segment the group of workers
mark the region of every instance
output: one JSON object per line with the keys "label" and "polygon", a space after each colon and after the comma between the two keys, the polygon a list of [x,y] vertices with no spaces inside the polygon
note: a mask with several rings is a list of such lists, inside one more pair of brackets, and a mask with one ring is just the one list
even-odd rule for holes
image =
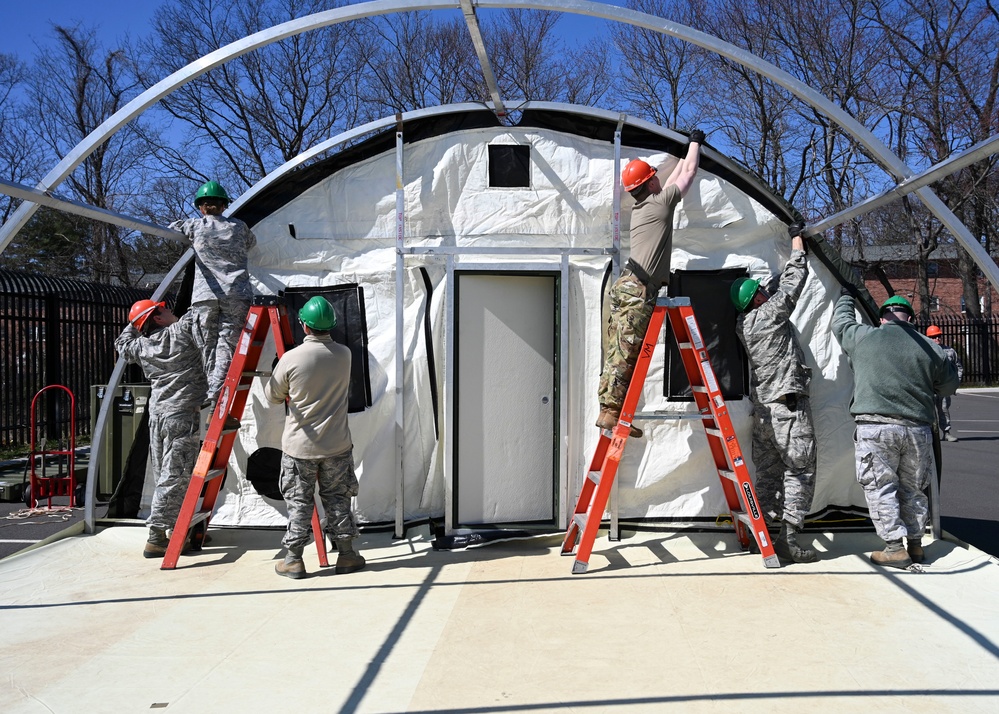
{"label": "group of workers", "polygon": [[[194,246],[196,267],[191,309],[179,318],[162,302],[143,300],[133,304],[127,327],[114,343],[121,357],[141,365],[153,388],[150,400],[150,463],[156,481],[143,556],[152,558],[164,556],[200,449],[201,409],[215,409],[252,296],[246,258],[256,239],[244,222],[223,215],[231,200],[217,181],[199,187],[194,203],[201,216],[170,224]],[[950,441],[949,399],[962,375],[956,352],[940,345],[941,331],[933,325],[924,337],[913,325],[914,311],[905,297],[890,297],[880,308],[880,327],[859,324],[853,295],[845,288],[834,309],[832,330],[852,365],[855,383],[851,412],[856,422],[856,476],[864,490],[874,527],[886,546],[870,556],[877,565],[904,568],[924,560],[921,542],[929,512],[925,490],[934,467],[932,426],[939,418],[943,436]],[[798,542],[815,490],[816,449],[809,399],[810,372],[790,318],[803,291],[808,272],[802,224],[790,226],[791,253],[772,295],[756,279],[740,278],[731,285],[731,299],[738,312],[736,331],[750,362],[756,492],[761,509],[776,533],[774,550],[784,562],[815,562],[818,554]],[[350,503],[358,489],[346,412],[351,353],[329,337],[337,318],[329,302],[317,295],[298,312],[306,334],[303,344],[284,353],[264,387],[265,399],[274,404],[286,403],[280,482],[289,520],[283,542],[287,555],[274,567],[279,576],[305,578],[303,550],[308,541],[316,487],[325,511],[325,532],[338,547],[337,573],[353,572],[366,564],[352,544],[359,534]],[[674,212],[696,178],[704,132],[693,130],[685,156],[677,161],[663,182],[658,169],[639,158],[626,164],[621,183],[636,201],[631,216],[631,249],[626,268],[611,288],[605,360],[600,379],[598,428],[611,430],[617,423],[659,291],[669,283]],[[642,437],[642,430],[629,422],[631,437]],[[240,428],[230,416],[225,428]]]}
{"label": "group of workers", "polygon": [[[862,487],[876,532],[886,546],[870,555],[874,564],[902,569],[925,560],[921,541],[928,517],[926,490],[935,467],[933,426],[939,420],[944,439],[956,441],[950,433],[949,402],[961,379],[961,367],[955,351],[940,344],[942,332],[934,325],[923,335],[913,326],[914,310],[904,296],[889,297],[880,308],[880,326],[859,324],[853,294],[845,286],[834,308],[832,330],[853,367],[854,389],[851,411],[855,421],[856,477]],[[774,552],[785,562],[804,563],[817,561],[817,553],[797,541],[812,504],[815,488],[816,447],[809,398],[810,372],[790,318],[803,291],[808,271],[802,224],[790,226],[791,253],[772,295],[756,279],[740,278],[732,283],[729,295],[738,313],[736,331],[749,359],[753,428],[752,456],[756,472],[755,489],[761,510],[777,534],[773,539]],[[658,170],[639,158],[628,163],[622,173],[622,185],[637,201],[632,212],[630,260],[611,290],[605,360],[598,392],[600,429],[612,429],[617,423],[659,289],[668,283],[674,209],[692,185],[704,133],[696,129],[690,134],[687,152],[662,184]],[[642,430],[627,422],[632,437],[642,437]]]}
{"label": "group of workers", "polygon": [[[171,224],[194,248],[196,266],[191,308],[179,319],[164,303],[141,299],[131,307],[128,324],[114,343],[120,357],[140,365],[152,385],[149,404],[150,466],[156,482],[147,523],[149,534],[142,554],[148,558],[163,558],[188,489],[201,444],[201,411],[208,408],[214,413],[252,298],[246,254],[257,242],[245,222],[223,215],[231,202],[224,188],[213,180],[199,187],[193,204],[201,216]],[[274,568],[278,574],[295,580],[306,576],[302,551],[308,542],[317,484],[325,515],[324,532],[337,545],[336,573],[350,573],[365,567],[365,559],[353,548],[358,531],[350,503],[358,488],[347,416],[351,350],[333,341],[329,331],[337,324],[334,309],[324,297],[313,296],[297,314],[306,335],[303,344],[284,353],[264,386],[264,397],[273,404],[286,404],[279,486],[288,509],[288,525],[282,542],[287,554]],[[238,430],[240,421],[227,413],[223,429]]]}

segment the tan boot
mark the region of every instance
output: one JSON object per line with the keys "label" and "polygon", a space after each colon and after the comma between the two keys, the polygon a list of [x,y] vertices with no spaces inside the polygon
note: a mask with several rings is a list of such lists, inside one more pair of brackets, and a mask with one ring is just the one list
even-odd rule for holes
{"label": "tan boot", "polygon": [[873,552],[870,557],[871,561],[876,564],[885,567],[889,567],[905,569],[912,565],[913,561],[909,554],[905,549],[901,548],[901,541],[890,544],[882,551]]}
{"label": "tan boot", "polygon": [[300,579],[306,577],[307,573],[305,569],[304,562],[301,558],[296,558],[289,555],[282,561],[275,565],[275,572],[280,575],[293,579]]}
{"label": "tan boot", "polygon": [[143,550],[143,557],[148,558],[161,558],[165,556],[169,544],[169,540],[166,530],[150,526],[148,538]]}
{"label": "tan boot", "polygon": [[[607,408],[601,408],[596,425],[603,430],[613,430],[617,425],[619,421],[620,412]],[[633,424],[630,427],[630,432],[629,436],[635,438],[641,438],[644,432]]]}
{"label": "tan boot", "polygon": [[924,551],[921,542],[921,538],[909,538],[907,541],[907,552],[913,563],[922,564],[925,559]]}
{"label": "tan boot", "polygon": [[345,574],[358,571],[364,568],[366,563],[365,559],[354,550],[353,545],[353,540],[336,539],[336,545],[339,554],[335,566],[335,574]]}

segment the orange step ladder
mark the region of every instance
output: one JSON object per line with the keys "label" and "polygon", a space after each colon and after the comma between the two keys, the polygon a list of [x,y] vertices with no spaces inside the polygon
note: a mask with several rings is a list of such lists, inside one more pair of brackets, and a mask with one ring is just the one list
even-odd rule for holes
{"label": "orange step ladder", "polygon": [[740,543],[744,549],[749,547],[750,536],[754,537],[767,568],[779,568],[780,564],[773,547],[739,443],[717,381],[689,298],[683,297],[669,298],[659,297],[656,303],[617,424],[612,430],[602,432],[562,545],[561,555],[576,555],[572,574],[585,574],[592,550],[627,441],[658,337],[667,316],[681,356]]}
{"label": "orange step ladder", "polygon": [[[269,331],[273,333],[277,357],[281,357],[294,343],[286,308],[276,296],[255,296],[250,308],[214,411],[166,552],[160,569],[174,569],[191,533],[190,550],[201,550],[209,521],[225,476],[238,429],[224,429],[227,417],[241,418],[254,377],[269,377],[270,371],[256,371],[262,349]],[[324,536],[317,509],[313,512],[312,527],[321,566],[329,566]]]}

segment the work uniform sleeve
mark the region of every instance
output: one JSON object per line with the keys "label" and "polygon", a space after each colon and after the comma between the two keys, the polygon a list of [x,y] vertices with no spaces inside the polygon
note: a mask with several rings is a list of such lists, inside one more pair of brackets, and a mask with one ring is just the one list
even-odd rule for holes
{"label": "work uniform sleeve", "polygon": [[850,355],[858,343],[868,331],[875,328],[861,324],[857,321],[855,304],[853,296],[844,295],[840,297],[835,306],[832,322],[832,331],[845,352]]}
{"label": "work uniform sleeve", "polygon": [[276,404],[283,403],[289,395],[289,387],[287,369],[287,362],[282,358],[278,362],[273,371],[271,376],[264,386],[264,396],[267,401]]}
{"label": "work uniform sleeve", "polygon": [[129,324],[115,341],[114,346],[118,354],[127,361],[133,363],[138,363],[141,352],[141,334],[133,325]]}
{"label": "work uniform sleeve", "polygon": [[181,242],[189,246],[193,246],[193,238],[194,238],[192,226],[194,221],[199,219],[182,219],[169,224],[169,228],[182,234],[183,238],[178,236],[177,239]]}
{"label": "work uniform sleeve", "polygon": [[791,256],[782,272],[778,287],[774,294],[767,303],[774,301],[780,307],[779,312],[782,317],[789,319],[802,292],[807,276],[807,265],[804,251],[794,250]]}

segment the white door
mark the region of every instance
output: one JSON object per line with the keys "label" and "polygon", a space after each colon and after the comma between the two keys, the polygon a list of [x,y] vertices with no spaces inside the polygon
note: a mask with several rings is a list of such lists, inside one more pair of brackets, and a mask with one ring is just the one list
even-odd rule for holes
{"label": "white door", "polygon": [[556,346],[557,342],[558,280],[552,273],[522,274],[456,272],[455,306],[455,379],[456,389],[455,456],[456,524],[465,525],[550,521],[555,519],[557,376]]}

